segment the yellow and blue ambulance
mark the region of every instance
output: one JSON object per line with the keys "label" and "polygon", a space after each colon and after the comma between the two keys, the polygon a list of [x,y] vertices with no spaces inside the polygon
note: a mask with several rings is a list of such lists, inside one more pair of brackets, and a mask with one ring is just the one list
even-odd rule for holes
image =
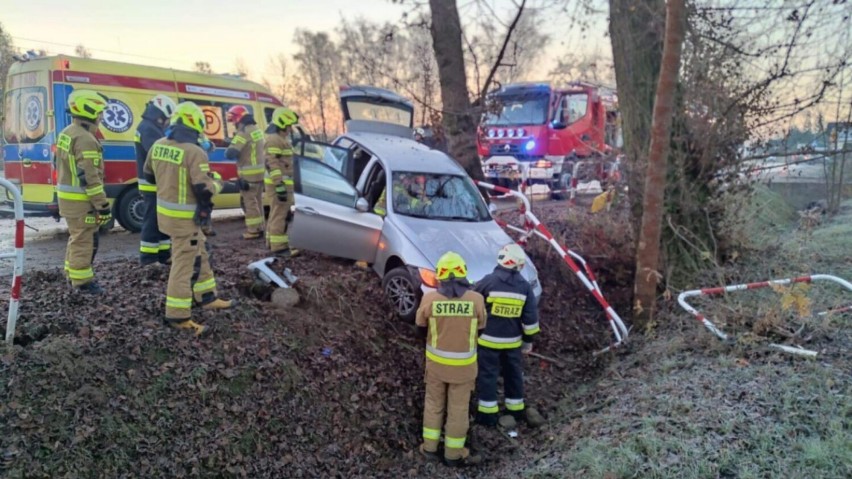
{"label": "yellow and blue ambulance", "polygon": [[[205,134],[217,148],[209,154],[212,169],[220,173],[223,179],[237,179],[235,162],[225,158],[226,140],[235,134],[236,126],[226,121],[225,112],[233,105],[243,105],[253,114],[260,127],[265,129],[273,110],[282,104],[268,89],[257,83],[234,76],[207,74],[116,62],[59,55],[16,62],[11,66],[4,92],[3,147],[5,176],[22,190],[26,216],[59,216],[55,192],[56,174],[53,164],[56,136],[72,121],[66,107],[68,95],[76,88],[96,90],[110,99],[98,132],[103,145],[105,169],[105,190],[113,205],[113,215],[121,226],[130,231],[140,231],[145,206],[137,190],[137,173],[134,144],[135,131],[147,102],[157,94],[164,93],[177,102],[193,101],[204,110],[207,122]],[[230,185],[215,200],[216,208],[240,208],[239,191]],[[7,194],[6,206],[11,205],[11,194]],[[304,131],[296,130],[294,136],[304,136]]]}

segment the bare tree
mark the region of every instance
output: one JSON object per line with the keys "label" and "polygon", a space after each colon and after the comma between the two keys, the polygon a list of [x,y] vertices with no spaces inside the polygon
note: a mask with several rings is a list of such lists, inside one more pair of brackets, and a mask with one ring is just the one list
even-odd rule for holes
{"label": "bare tree", "polygon": [[635,300],[637,320],[641,322],[652,319],[656,300],[660,251],[660,242],[666,185],[667,161],[671,136],[671,126],[681,59],[681,53],[685,29],[685,9],[684,0],[668,0],[666,6],[666,18],[665,39],[661,67],[654,106],[651,140],[643,200],[643,215],[636,256]]}
{"label": "bare tree", "polygon": [[243,57],[239,57],[235,60],[234,67],[237,75],[243,78],[245,78],[249,76],[250,71]]}
{"label": "bare tree", "polygon": [[78,44],[75,48],[75,55],[81,58],[92,58],[92,55],[90,51],[82,44]]}
{"label": "bare tree", "polygon": [[334,104],[335,89],[337,82],[339,59],[339,52],[337,47],[326,32],[312,32],[305,30],[297,30],[294,39],[299,51],[294,57],[299,67],[302,90],[312,101],[312,105],[319,114],[319,125],[323,139],[329,138],[329,119],[334,116],[329,110],[329,104]]}
{"label": "bare tree", "polygon": [[194,71],[207,74],[212,74],[213,72],[211,66],[208,62],[204,61],[196,61],[193,67]]}

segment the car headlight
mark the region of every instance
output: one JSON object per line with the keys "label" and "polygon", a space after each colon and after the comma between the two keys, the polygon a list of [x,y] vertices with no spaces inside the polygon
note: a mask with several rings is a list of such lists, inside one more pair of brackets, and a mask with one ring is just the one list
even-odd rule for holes
{"label": "car headlight", "polygon": [[420,278],[423,283],[427,286],[431,288],[438,288],[438,282],[434,271],[428,269],[422,268],[418,268]]}

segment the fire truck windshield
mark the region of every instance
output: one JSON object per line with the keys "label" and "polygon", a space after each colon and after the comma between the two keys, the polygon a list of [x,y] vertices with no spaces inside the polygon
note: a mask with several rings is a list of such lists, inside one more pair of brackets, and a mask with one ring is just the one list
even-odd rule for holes
{"label": "fire truck windshield", "polygon": [[489,112],[486,112],[483,124],[488,125],[535,125],[544,124],[547,119],[549,95],[524,95],[522,96],[505,96],[493,97],[490,105]]}

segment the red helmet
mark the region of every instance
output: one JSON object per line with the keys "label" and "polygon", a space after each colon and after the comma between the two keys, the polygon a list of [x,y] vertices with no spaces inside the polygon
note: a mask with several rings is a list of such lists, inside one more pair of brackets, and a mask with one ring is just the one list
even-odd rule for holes
{"label": "red helmet", "polygon": [[247,108],[241,105],[234,105],[227,110],[226,117],[227,121],[237,125],[241,119],[245,116],[249,114],[249,112]]}

